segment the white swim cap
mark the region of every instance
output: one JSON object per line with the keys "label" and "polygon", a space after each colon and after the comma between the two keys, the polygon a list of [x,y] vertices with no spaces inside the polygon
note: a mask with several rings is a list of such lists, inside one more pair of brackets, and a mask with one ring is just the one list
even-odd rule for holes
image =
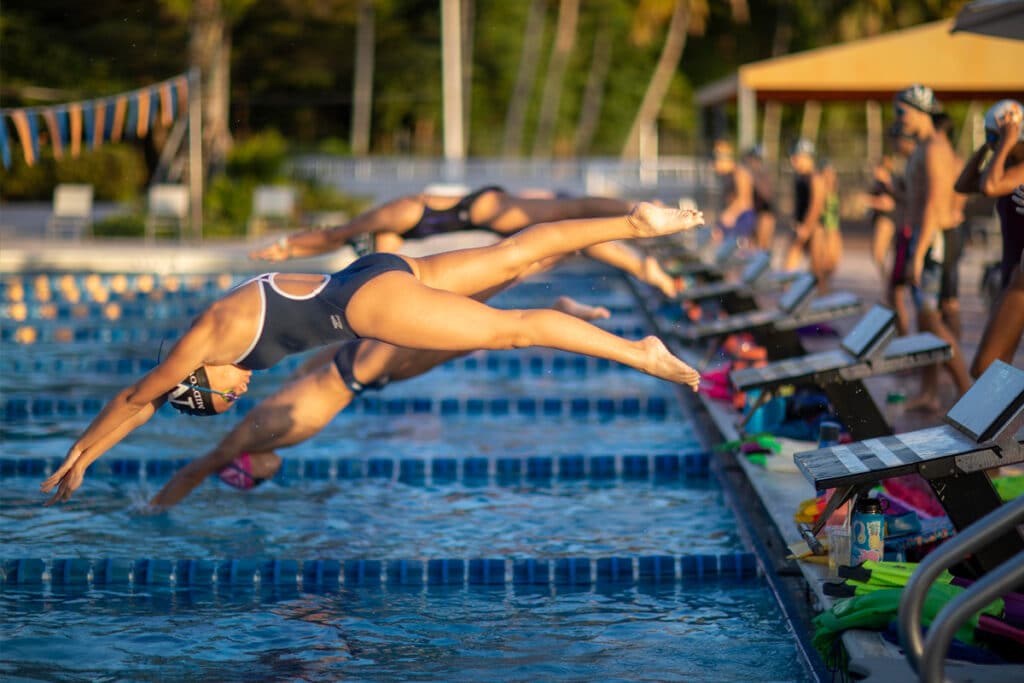
{"label": "white swim cap", "polygon": [[[1015,100],[1007,99],[998,102],[990,107],[986,113],[984,119],[986,140],[990,145],[994,145],[999,138],[999,122],[1003,120],[1008,114],[1020,122],[1024,119],[1024,105]],[[1021,128],[1019,141],[1024,141],[1024,125]]]}

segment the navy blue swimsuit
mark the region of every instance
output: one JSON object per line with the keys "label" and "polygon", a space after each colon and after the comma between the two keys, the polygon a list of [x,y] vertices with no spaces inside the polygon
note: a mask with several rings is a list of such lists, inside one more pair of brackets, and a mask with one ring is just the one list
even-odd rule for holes
{"label": "navy blue swimsuit", "polygon": [[355,340],[342,345],[335,355],[333,361],[344,383],[356,396],[366,390],[378,390],[387,385],[389,378],[385,377],[379,378],[373,382],[364,384],[356,379],[353,372],[355,358],[362,340]]}
{"label": "navy blue swimsuit", "polygon": [[337,342],[358,339],[359,335],[349,326],[345,310],[351,298],[360,287],[378,275],[392,271],[413,272],[407,262],[395,254],[379,253],[360,258],[346,268],[328,277],[323,284],[308,295],[296,296],[283,293],[274,284],[273,273],[261,275],[246,282],[257,282],[260,289],[262,306],[260,326],[251,345],[234,364],[246,369],[259,370],[269,368],[286,356]]}
{"label": "navy blue swimsuit", "polygon": [[487,186],[463,197],[452,207],[441,210],[437,210],[424,206],[423,215],[414,227],[401,234],[404,239],[419,239],[439,234],[471,229],[491,230],[490,226],[473,224],[470,219],[470,209],[475,200],[485,193],[491,191],[503,192],[502,188],[495,186]]}

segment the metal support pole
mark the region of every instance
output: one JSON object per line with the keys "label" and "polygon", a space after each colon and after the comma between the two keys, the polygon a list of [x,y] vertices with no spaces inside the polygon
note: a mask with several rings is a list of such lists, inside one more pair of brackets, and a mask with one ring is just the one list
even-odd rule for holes
{"label": "metal support pole", "polygon": [[442,75],[443,97],[443,135],[444,153],[446,160],[461,162],[465,157],[463,127],[462,57],[461,24],[461,0],[442,0]]}
{"label": "metal support pole", "polygon": [[739,149],[748,149],[756,143],[757,104],[756,93],[753,89],[741,85],[738,94],[738,130]]}
{"label": "metal support pole", "polygon": [[190,219],[192,233],[194,238],[201,241],[203,234],[203,186],[204,180],[202,146],[202,100],[200,71],[198,67],[192,67],[189,72],[189,171],[190,205],[191,214]]}

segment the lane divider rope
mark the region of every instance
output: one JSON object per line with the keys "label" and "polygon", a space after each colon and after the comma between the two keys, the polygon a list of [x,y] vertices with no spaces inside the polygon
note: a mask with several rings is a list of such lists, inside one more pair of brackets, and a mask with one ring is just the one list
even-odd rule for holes
{"label": "lane divider rope", "polygon": [[[437,399],[426,397],[393,397],[361,396],[352,402],[346,412],[372,415],[435,414],[442,416],[569,416],[577,418],[596,416],[601,418],[622,417],[642,417],[662,419],[668,415],[670,402],[668,398],[661,396],[637,397],[554,397],[538,398],[530,397],[508,398],[448,397]],[[99,398],[68,398],[49,396],[22,397],[15,396],[0,399],[0,415],[7,424],[25,423],[75,417],[94,417],[102,408],[105,401]],[[244,415],[256,405],[256,401],[244,397],[235,404],[234,415]],[[180,417],[172,411],[156,412],[155,419],[166,419]]]}
{"label": "lane divider rope", "polygon": [[[683,478],[709,478],[711,457],[707,452],[696,451],[684,453],[579,455],[482,457],[484,456],[419,458],[285,458],[277,478],[284,480],[342,481],[362,479],[378,479],[396,481],[412,485],[427,485],[451,483],[514,485],[524,480],[536,483],[556,479],[560,481],[612,481],[617,480],[666,482]],[[135,480],[167,478],[190,461],[186,459],[109,458],[96,460],[90,467],[88,476]],[[63,458],[21,457],[2,457],[0,461],[0,478],[26,477],[43,478],[56,470]]]}
{"label": "lane divider rope", "polygon": [[760,574],[753,554],[745,551],[723,554],[616,556],[610,557],[423,559],[327,559],[301,560],[272,558],[262,559],[62,558],[54,559],[26,558],[3,560],[0,584],[3,588],[39,589],[67,587],[96,588],[112,585],[127,585],[146,590],[161,588],[269,587],[302,590],[328,589],[345,587],[420,586],[567,586],[671,584],[712,579],[756,580]]}

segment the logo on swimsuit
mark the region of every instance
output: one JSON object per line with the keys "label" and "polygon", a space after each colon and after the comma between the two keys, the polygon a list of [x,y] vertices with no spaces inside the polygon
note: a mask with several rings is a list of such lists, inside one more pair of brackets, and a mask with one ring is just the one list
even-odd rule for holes
{"label": "logo on swimsuit", "polygon": [[343,330],[345,329],[340,315],[332,314],[330,317],[331,322],[334,329]]}

